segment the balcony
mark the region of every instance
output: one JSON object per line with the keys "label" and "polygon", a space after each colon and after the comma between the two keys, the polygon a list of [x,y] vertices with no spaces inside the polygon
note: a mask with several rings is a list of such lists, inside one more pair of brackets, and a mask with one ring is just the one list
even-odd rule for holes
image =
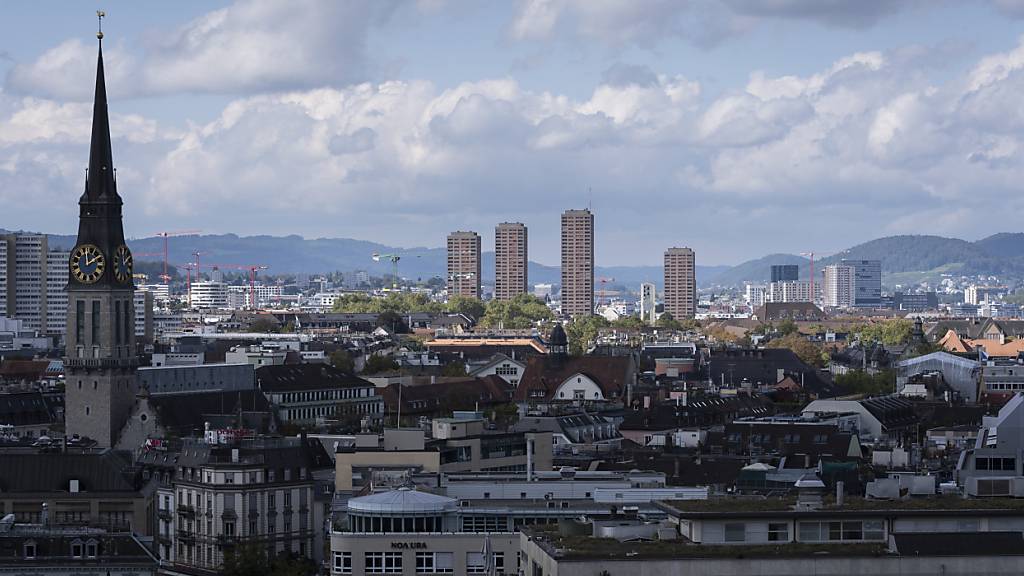
{"label": "balcony", "polygon": [[196,514],[196,510],[194,506],[188,505],[178,505],[177,509],[178,513],[182,515],[190,518],[194,518]]}
{"label": "balcony", "polygon": [[179,529],[177,532],[177,540],[184,542],[193,542],[196,540],[196,536],[194,533]]}

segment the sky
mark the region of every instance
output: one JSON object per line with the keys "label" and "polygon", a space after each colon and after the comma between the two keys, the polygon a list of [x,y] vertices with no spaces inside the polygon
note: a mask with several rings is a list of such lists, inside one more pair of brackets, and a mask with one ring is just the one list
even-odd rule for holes
{"label": "sky", "polygon": [[[450,230],[477,230],[489,251],[497,222],[522,221],[529,227],[531,260],[558,264],[559,215],[564,209],[590,207],[595,213],[596,259],[599,265],[655,265],[670,246],[691,246],[701,265],[733,264],[775,252],[828,254],[877,237],[896,234],[936,234],[971,239],[1024,228],[1024,0],[367,0],[252,0],[155,3],[103,1],[104,52],[114,151],[127,235],[142,238],[164,230],[354,238],[401,246],[441,246]],[[95,6],[70,2],[5,2],[5,30],[0,45],[0,228],[73,234],[87,159],[97,44]]]}

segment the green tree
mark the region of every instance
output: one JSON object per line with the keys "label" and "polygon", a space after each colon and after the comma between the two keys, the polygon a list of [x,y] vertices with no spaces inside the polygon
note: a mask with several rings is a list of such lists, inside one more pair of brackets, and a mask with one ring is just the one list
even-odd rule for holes
{"label": "green tree", "polygon": [[362,372],[370,375],[388,371],[397,370],[399,366],[392,356],[378,355],[374,355],[367,358],[367,359]]}
{"label": "green tree", "polygon": [[846,389],[852,394],[881,395],[893,392],[895,383],[895,376],[894,372],[888,370],[873,374],[863,371],[857,370],[835,376],[835,383],[841,387]]}
{"label": "green tree", "polygon": [[270,574],[270,564],[263,548],[254,544],[243,544],[229,551],[225,555],[223,566],[220,572],[221,576],[250,576],[256,574]]}
{"label": "green tree", "polygon": [[766,344],[768,348],[784,348],[792,350],[801,360],[811,366],[820,367],[824,365],[822,350],[819,346],[809,341],[805,337],[801,336],[796,332],[780,338],[774,338]]}
{"label": "green tree", "polygon": [[354,373],[354,360],[347,350],[336,350],[329,355],[329,361],[332,366],[347,373]]}
{"label": "green tree", "polygon": [[659,316],[656,322],[656,327],[671,330],[682,330],[683,326],[680,322],[676,320],[672,314],[668,312],[665,312]]}
{"label": "green tree", "polygon": [[898,318],[858,325],[851,327],[850,331],[862,342],[868,343],[873,342],[880,342],[885,345],[895,346],[908,343],[912,335],[913,323],[910,319]]}
{"label": "green tree", "polygon": [[624,316],[612,322],[611,327],[624,330],[639,330],[645,328],[647,325],[642,319],[637,316]]}
{"label": "green tree", "polygon": [[393,334],[400,334],[407,333],[409,329],[404,316],[397,312],[388,310],[380,313],[377,319],[377,326],[383,328]]}
{"label": "green tree", "polygon": [[280,330],[280,326],[276,321],[263,317],[259,317],[250,322],[247,329],[251,332],[262,333],[275,333]]}
{"label": "green tree", "polygon": [[783,336],[786,336],[798,333],[798,326],[792,319],[786,318],[781,321],[776,327],[776,331]]}
{"label": "green tree", "polygon": [[486,308],[482,301],[478,299],[459,295],[455,295],[450,297],[445,306],[445,312],[452,314],[462,314],[476,321],[484,315]]}
{"label": "green tree", "polygon": [[483,327],[513,329],[525,329],[533,327],[540,323],[554,319],[551,311],[543,301],[529,294],[521,294],[510,300],[492,300],[487,305],[485,313],[479,320],[478,324]]}
{"label": "green tree", "polygon": [[442,376],[451,377],[463,377],[468,376],[464,362],[453,361],[448,363],[443,366],[441,373]]}
{"label": "green tree", "polygon": [[600,330],[609,326],[609,322],[603,316],[590,315],[579,317],[574,319],[567,325],[565,329],[569,345],[569,350],[572,355],[584,355],[590,347],[596,340]]}

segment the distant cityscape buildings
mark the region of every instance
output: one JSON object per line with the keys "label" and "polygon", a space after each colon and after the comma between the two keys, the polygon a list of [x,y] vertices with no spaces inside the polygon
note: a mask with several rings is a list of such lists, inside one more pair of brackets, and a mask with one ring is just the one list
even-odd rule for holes
{"label": "distant cityscape buildings", "polygon": [[481,242],[480,237],[477,233],[470,231],[456,231],[448,235],[447,242],[447,287],[449,296],[463,296],[477,299],[481,298]]}
{"label": "distant cityscape buildings", "polygon": [[656,319],[656,286],[652,283],[642,283],[640,286],[640,305],[639,314],[641,319],[646,322],[653,325]]}
{"label": "distant cityscape buildings", "polygon": [[23,320],[23,328],[51,336],[60,336],[65,331],[68,299],[65,290],[68,279],[68,262],[71,252],[50,248],[47,235],[15,233],[0,236],[0,316]]}
{"label": "distant cityscape buildings", "polygon": [[498,300],[509,300],[528,291],[528,239],[526,226],[521,223],[501,223],[496,226],[495,233],[495,281],[494,298]]}
{"label": "distant cityscape buildings", "polygon": [[825,306],[837,308],[848,308],[853,305],[855,289],[855,270],[852,266],[832,264],[825,267],[823,271],[824,283],[823,291],[824,295],[823,302]]}
{"label": "distant cityscape buildings", "polygon": [[594,308],[594,216],[588,208],[583,210],[567,210],[561,216],[561,298],[562,314],[574,318],[593,314]]}
{"label": "distant cityscape buildings", "polygon": [[881,264],[881,260],[852,260],[842,259],[841,264],[854,267],[854,293],[853,306],[861,308],[876,308],[881,306],[882,301]]}

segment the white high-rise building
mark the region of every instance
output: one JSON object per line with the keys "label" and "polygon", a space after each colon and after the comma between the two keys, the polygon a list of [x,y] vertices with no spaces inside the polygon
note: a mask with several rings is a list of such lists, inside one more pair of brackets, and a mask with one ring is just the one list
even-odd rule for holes
{"label": "white high-rise building", "polygon": [[765,292],[765,302],[782,303],[813,302],[811,281],[786,281],[782,282],[771,282]]}
{"label": "white high-rise building", "polygon": [[154,306],[162,308],[166,308],[170,299],[169,288],[168,284],[159,283],[157,284],[141,284],[136,286],[136,292],[149,292],[153,294]]}
{"label": "white high-rise building", "polygon": [[228,288],[223,282],[203,281],[192,282],[190,289],[190,307],[194,309],[221,308],[228,308]]}
{"label": "white high-rise building", "polygon": [[656,286],[652,283],[642,283],[640,286],[640,315],[641,319],[651,325],[654,325],[656,318]]}
{"label": "white high-rise building", "polygon": [[0,236],[0,313],[6,317],[21,319],[26,330],[32,330],[49,335],[62,336],[66,329],[67,308],[68,298],[65,290],[68,282],[68,264],[70,253],[63,250],[50,250],[47,235],[18,233]]}
{"label": "white high-rise building", "polygon": [[824,268],[824,279],[823,298],[825,307],[842,308],[848,308],[854,306],[855,288],[855,270],[853,266],[839,265],[829,265]]}
{"label": "white high-rise building", "polygon": [[758,308],[764,305],[766,298],[767,287],[762,284],[747,284],[745,290],[745,303],[752,308]]}

